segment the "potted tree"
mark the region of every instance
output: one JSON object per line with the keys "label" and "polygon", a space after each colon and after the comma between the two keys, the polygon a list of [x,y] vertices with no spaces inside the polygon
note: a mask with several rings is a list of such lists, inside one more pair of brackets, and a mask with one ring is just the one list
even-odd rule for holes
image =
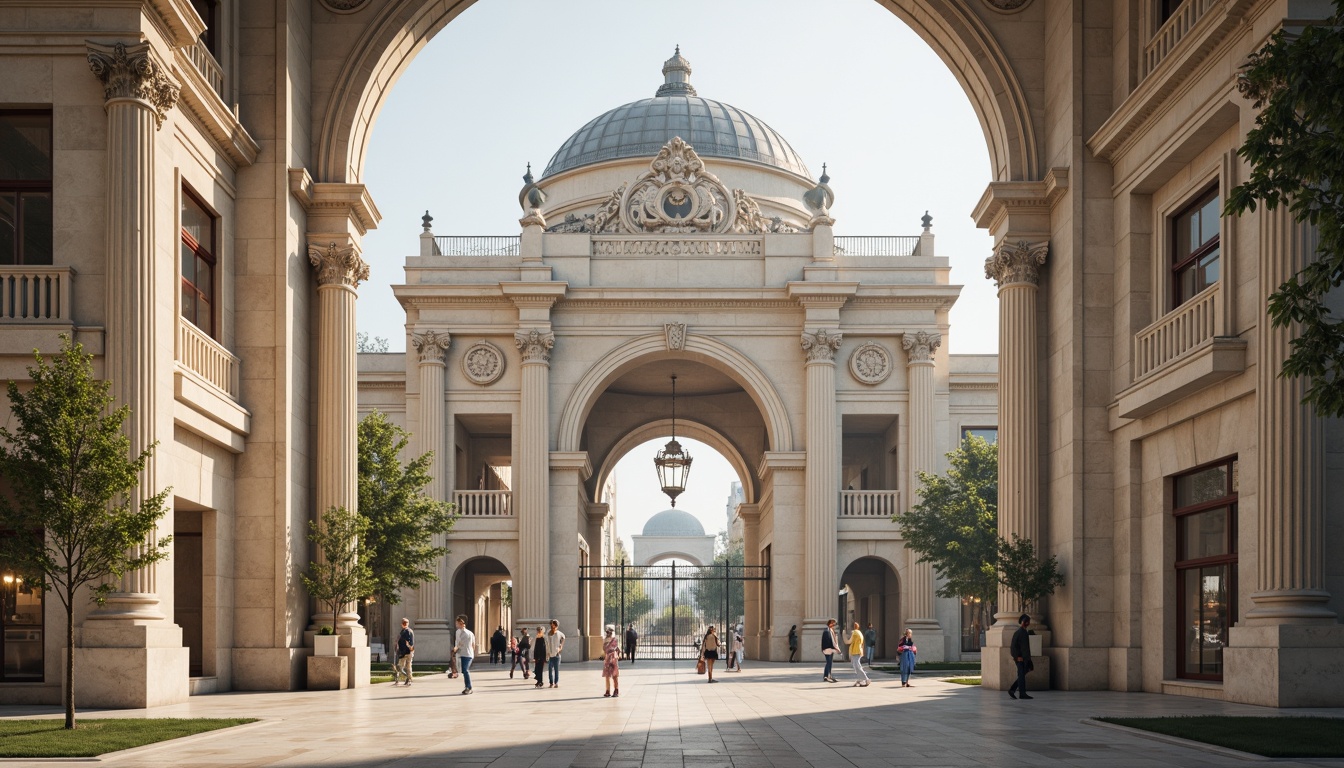
{"label": "potted tree", "polygon": [[309,539],[315,544],[321,556],[319,562],[310,562],[307,572],[299,575],[309,593],[318,603],[329,611],[332,618],[332,626],[322,626],[314,637],[314,652],[316,656],[334,656],[338,655],[339,637],[336,631],[337,620],[342,608],[368,595],[372,585],[372,574],[368,562],[371,553],[358,545],[365,540],[367,519],[343,507],[333,507],[323,517],[321,522],[311,521]]}
{"label": "potted tree", "polygon": [[[1013,534],[1012,541],[999,538],[998,557],[999,582],[1018,597],[1023,610],[1028,613],[1037,612],[1042,599],[1052,594],[1056,588],[1063,585],[1064,577],[1059,571],[1056,557],[1038,558],[1033,542]],[[1030,639],[1032,657],[1042,655],[1041,638],[1031,631]]]}

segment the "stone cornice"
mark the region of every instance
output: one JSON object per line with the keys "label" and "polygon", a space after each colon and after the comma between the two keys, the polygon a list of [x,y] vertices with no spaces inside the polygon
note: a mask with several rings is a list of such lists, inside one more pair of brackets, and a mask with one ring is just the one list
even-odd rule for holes
{"label": "stone cornice", "polygon": [[1048,215],[1052,207],[1062,198],[1069,187],[1069,168],[1057,167],[1049,170],[1041,181],[1018,181],[990,182],[971,214],[977,227],[994,232],[998,230],[1003,219],[1016,212],[1043,214]]}
{"label": "stone cornice", "polygon": [[183,49],[174,52],[174,71],[182,83],[180,96],[182,104],[217,150],[224,154],[236,169],[254,164],[261,148],[192,63]]}
{"label": "stone cornice", "polygon": [[105,100],[109,102],[126,99],[139,101],[150,108],[155,117],[157,127],[161,128],[167,113],[177,104],[180,88],[166,73],[166,68],[154,53],[148,43],[138,42],[128,44],[120,41],[107,44],[86,41],[89,67],[103,84]]}
{"label": "stone cornice", "polygon": [[146,0],[146,4],[162,22],[166,35],[170,40],[171,45],[176,48],[185,48],[195,44],[200,36],[206,29],[206,23],[196,12],[189,0]]}
{"label": "stone cornice", "polygon": [[769,474],[775,471],[805,471],[807,462],[806,453],[802,451],[765,451],[758,467],[758,475],[763,480],[767,478]]}
{"label": "stone cornice", "polygon": [[550,451],[549,456],[549,467],[553,470],[574,471],[580,473],[580,481],[586,481],[592,474],[593,468],[587,451]]}
{"label": "stone cornice", "polygon": [[786,283],[785,288],[788,296],[806,307],[839,307],[856,295],[860,284],[856,282],[819,282],[791,281]]}
{"label": "stone cornice", "polygon": [[365,185],[354,183],[326,183],[314,181],[306,169],[291,167],[288,171],[290,191],[311,216],[327,216],[344,214],[349,223],[354,225],[360,236],[377,226],[382,217]]}

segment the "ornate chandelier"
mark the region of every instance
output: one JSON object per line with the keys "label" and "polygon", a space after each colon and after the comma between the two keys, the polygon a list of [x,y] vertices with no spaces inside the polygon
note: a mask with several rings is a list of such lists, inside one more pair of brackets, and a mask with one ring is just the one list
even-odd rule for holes
{"label": "ornate chandelier", "polygon": [[677,496],[684,492],[690,467],[693,459],[682,447],[675,437],[675,391],[676,375],[672,375],[672,438],[657,454],[654,460],[662,491],[668,495],[674,508]]}

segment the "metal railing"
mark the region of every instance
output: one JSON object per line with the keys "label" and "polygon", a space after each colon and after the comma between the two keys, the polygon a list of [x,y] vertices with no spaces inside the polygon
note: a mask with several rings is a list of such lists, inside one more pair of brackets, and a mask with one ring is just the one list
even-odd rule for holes
{"label": "metal railing", "polygon": [[223,98],[223,74],[221,66],[203,42],[199,41],[186,49],[188,58],[216,94]]}
{"label": "metal railing", "polygon": [[1219,0],[1188,0],[1179,6],[1144,48],[1142,76],[1146,76],[1153,71],[1205,14]]}
{"label": "metal railing", "polygon": [[452,494],[452,500],[456,506],[456,513],[461,516],[470,517],[509,517],[513,516],[511,491],[505,490],[477,491],[463,490],[455,490]]}
{"label": "metal railing", "polygon": [[840,493],[839,517],[844,518],[889,518],[899,512],[900,490],[861,490],[855,491],[847,490]]}
{"label": "metal railing", "polygon": [[1215,283],[1162,318],[1137,333],[1134,340],[1134,377],[1136,381],[1154,370],[1221,334],[1222,330],[1222,302],[1219,284]]}
{"label": "metal railing", "polygon": [[0,266],[0,322],[72,322],[72,308],[71,298],[72,284],[75,271],[70,268],[31,266]]}
{"label": "metal railing", "polygon": [[239,378],[240,360],[221,345],[187,320],[178,318],[177,361],[234,400],[238,398],[240,390]]}
{"label": "metal railing", "polygon": [[435,236],[435,245],[439,254],[449,256],[519,256],[520,236]]}
{"label": "metal railing", "polygon": [[915,255],[920,241],[920,236],[835,236],[833,250],[835,255],[852,256],[885,256],[906,257]]}

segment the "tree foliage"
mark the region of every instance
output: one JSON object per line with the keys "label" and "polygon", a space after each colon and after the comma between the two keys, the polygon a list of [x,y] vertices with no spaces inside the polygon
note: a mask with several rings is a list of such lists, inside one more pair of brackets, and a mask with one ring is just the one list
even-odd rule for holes
{"label": "tree foliage", "polygon": [[312,597],[329,610],[333,621],[332,630],[336,629],[336,620],[343,608],[372,593],[373,577],[369,563],[373,553],[360,543],[366,540],[368,522],[364,517],[344,507],[331,507],[320,521],[309,521],[310,529],[308,539],[315,544],[319,554],[319,561],[310,561],[307,572],[300,574],[301,581]]}
{"label": "tree foliage", "polygon": [[400,458],[410,436],[375,410],[358,423],[358,512],[368,523],[363,534],[362,547],[372,573],[368,593],[356,596],[362,599],[376,595],[389,604],[398,604],[401,590],[418,588],[424,582],[437,580],[434,564],[448,553],[448,548],[434,545],[434,536],[449,533],[456,519],[452,504],[430,498],[421,492],[431,479],[428,469],[433,453],[426,453],[403,465]]}
{"label": "tree foliage", "polygon": [[49,362],[35,352],[36,365],[27,369],[33,386],[25,392],[12,380],[7,388],[16,429],[0,428],[0,473],[10,485],[10,495],[0,494],[0,527],[16,533],[0,538],[0,560],[14,568],[30,587],[55,594],[66,612],[66,728],[75,728],[73,612],[79,590],[89,587],[91,598],[101,604],[121,576],[164,559],[172,537],[153,539],[169,490],[143,498],[138,478],[153,453],[154,445],[131,457],[129,441],[121,428],[131,412],[127,406],[111,409],[110,383],[93,379],[92,356],[63,334],[61,349]]}
{"label": "tree foliage", "polygon": [[[609,623],[627,625],[632,622],[637,622],[652,610],[654,605],[653,598],[649,595],[642,579],[629,579],[622,583],[616,580],[607,580],[603,581],[604,599],[604,619]],[[615,545],[615,563],[609,563],[608,568],[615,566],[618,573],[620,563],[629,563],[629,558],[622,543],[618,539]]]}
{"label": "tree foliage", "polygon": [[372,336],[366,332],[357,332],[356,337],[356,351],[359,353],[387,353],[390,348],[390,344],[387,338],[379,336]]}
{"label": "tree foliage", "polygon": [[1285,204],[1295,222],[1313,224],[1319,235],[1315,258],[1269,296],[1268,311],[1273,326],[1286,327],[1295,323],[1301,327],[1280,375],[1309,379],[1305,399],[1322,416],[1344,416],[1344,320],[1331,312],[1326,296],[1344,281],[1344,14],[1344,0],[1335,0],[1333,17],[1299,31],[1278,30],[1251,58],[1239,77],[1238,89],[1260,111],[1238,154],[1252,166],[1249,179],[1231,191],[1224,210],[1228,216],[1255,210],[1258,201],[1271,210]]}
{"label": "tree foliage", "polygon": [[1064,578],[1059,572],[1056,556],[1043,559],[1038,557],[1033,542],[1013,534],[1012,541],[999,539],[998,580],[1009,590],[1017,595],[1021,601],[1023,609],[1029,612],[1037,608],[1040,600],[1053,593],[1055,589],[1064,583]]}
{"label": "tree foliage", "polygon": [[[692,583],[691,594],[698,611],[712,623],[719,623],[711,618],[722,615],[722,621],[735,624],[744,613],[744,581],[740,578],[744,575],[745,555],[742,541],[730,542],[727,531],[721,531],[718,535],[714,565],[730,567],[705,570],[700,579]],[[730,578],[724,579],[725,570]]]}

